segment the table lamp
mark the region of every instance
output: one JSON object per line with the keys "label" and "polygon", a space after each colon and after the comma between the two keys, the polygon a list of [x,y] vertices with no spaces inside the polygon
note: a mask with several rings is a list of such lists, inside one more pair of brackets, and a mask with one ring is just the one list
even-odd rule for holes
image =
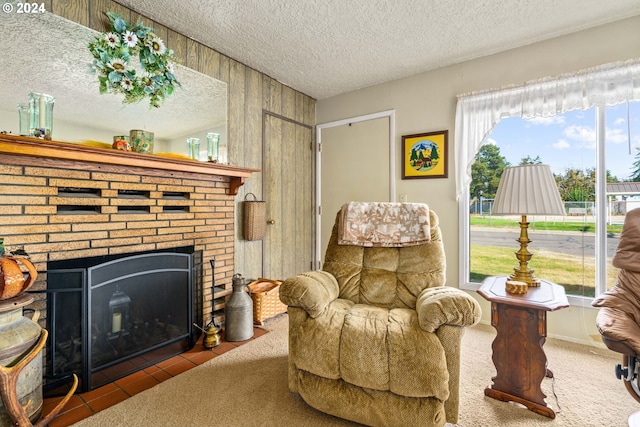
{"label": "table lamp", "polygon": [[529,243],[527,215],[565,215],[564,207],[553,175],[549,166],[542,164],[516,166],[505,168],[500,181],[492,208],[492,214],[505,215],[521,215],[520,230],[520,235],[517,240],[520,244],[520,248],[515,254],[520,264],[509,277],[507,281],[507,290],[513,293],[525,293],[528,287],[540,286],[540,280],[534,277],[534,271],[528,267],[528,263],[532,256],[527,247]]}

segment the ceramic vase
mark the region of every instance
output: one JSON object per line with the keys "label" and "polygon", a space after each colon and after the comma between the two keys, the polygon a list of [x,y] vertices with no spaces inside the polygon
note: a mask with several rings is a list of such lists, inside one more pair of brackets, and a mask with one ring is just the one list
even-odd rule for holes
{"label": "ceramic vase", "polygon": [[132,151],[134,152],[152,154],[154,146],[154,133],[149,131],[143,130],[130,130],[130,139],[129,143]]}
{"label": "ceramic vase", "polygon": [[112,148],[124,151],[131,151],[131,147],[129,141],[130,136],[115,136],[114,135],[113,140]]}

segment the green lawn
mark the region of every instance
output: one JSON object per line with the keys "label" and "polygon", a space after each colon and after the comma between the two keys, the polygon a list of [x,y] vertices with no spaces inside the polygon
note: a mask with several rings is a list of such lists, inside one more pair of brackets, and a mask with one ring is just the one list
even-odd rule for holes
{"label": "green lawn", "polygon": [[[593,259],[579,257],[540,250],[529,249],[534,254],[528,266],[535,271],[535,276],[551,281],[564,286],[567,294],[590,297],[595,296],[595,260]],[[470,281],[480,282],[488,276],[505,275],[511,274],[514,268],[518,267],[518,261],[514,254],[518,247],[512,248],[472,245],[470,249],[471,255]],[[616,281],[618,270],[609,264],[607,270],[609,287]]]}
{"label": "green lawn", "polygon": [[[528,266],[535,271],[535,277],[543,278],[564,286],[567,294],[590,297],[595,296],[595,259],[579,257],[566,254],[535,249],[530,247],[529,251],[534,254]],[[514,253],[518,250],[517,243],[512,248],[474,245],[470,247],[471,256],[470,277],[471,281],[480,282],[488,276],[503,275],[508,275],[512,273],[514,268],[518,267],[518,262]],[[530,221],[529,230],[549,230],[575,232],[595,232],[595,224],[575,217],[566,217],[559,221],[536,222]],[[482,217],[471,215],[470,220],[470,226],[504,228],[519,230],[519,221],[498,216],[486,216]],[[617,279],[618,270],[609,263],[607,270],[607,287],[611,288]],[[612,234],[619,234],[623,228],[621,224],[607,225],[607,233]]]}

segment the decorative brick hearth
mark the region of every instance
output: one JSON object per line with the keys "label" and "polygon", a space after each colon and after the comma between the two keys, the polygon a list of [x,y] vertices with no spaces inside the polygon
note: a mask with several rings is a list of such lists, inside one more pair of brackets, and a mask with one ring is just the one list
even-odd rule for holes
{"label": "decorative brick hearth", "polygon": [[[212,302],[210,260],[215,259],[216,287],[230,291],[234,265],[234,195],[247,177],[257,170],[81,146],[5,135],[0,135],[0,234],[8,250],[24,248],[40,274],[32,290],[46,290],[46,270],[48,261],[146,251],[187,246],[192,246],[203,254],[203,322],[208,321],[212,312],[224,309],[221,294],[216,293],[216,302]],[[40,323],[45,327],[46,311],[46,296],[38,293],[31,308],[40,309]]]}

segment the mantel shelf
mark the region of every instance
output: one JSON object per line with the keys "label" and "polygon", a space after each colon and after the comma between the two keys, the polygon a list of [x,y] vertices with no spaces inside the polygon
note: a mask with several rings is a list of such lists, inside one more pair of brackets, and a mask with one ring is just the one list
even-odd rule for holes
{"label": "mantel shelf", "polygon": [[229,195],[236,195],[240,186],[244,185],[244,180],[260,169],[242,167],[190,160],[186,160],[148,154],[129,152],[113,149],[93,147],[84,145],[38,139],[7,134],[1,134],[0,139],[0,154],[5,154],[36,157],[52,159],[61,159],[79,162],[86,162],[129,167],[137,167],[161,170],[221,176],[230,178]]}

